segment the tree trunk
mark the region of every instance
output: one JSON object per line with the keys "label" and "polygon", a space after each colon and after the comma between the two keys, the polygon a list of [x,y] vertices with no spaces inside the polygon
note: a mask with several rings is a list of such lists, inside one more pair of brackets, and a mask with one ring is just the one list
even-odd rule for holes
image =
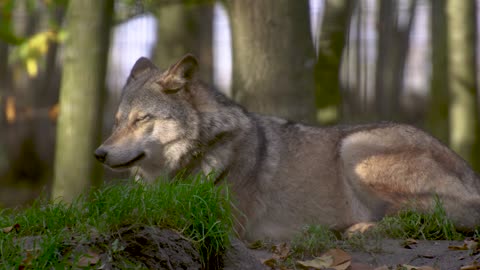
{"label": "tree trunk", "polygon": [[[0,61],[0,176],[3,176],[9,168],[8,163],[8,156],[6,144],[6,131],[7,127],[5,109],[6,111],[6,99],[9,94],[11,94],[11,86],[12,88],[11,76],[8,65],[8,61]],[[0,41],[0,59],[8,59],[9,47],[7,43]]]}
{"label": "tree trunk", "polygon": [[227,1],[231,19],[233,56],[232,93],[234,98],[248,109],[254,111],[311,123],[315,122],[314,78],[313,71],[315,60],[313,45],[311,40],[308,1],[304,0],[293,1],[289,0],[244,0],[240,1]]}
{"label": "tree trunk", "polygon": [[[6,123],[5,118],[5,104],[7,95],[11,93],[11,89],[12,85],[11,76],[8,65],[8,61],[0,61],[0,126],[2,126],[1,130],[5,130],[4,124]],[[0,40],[0,59],[8,59],[9,49],[9,45],[6,43]],[[2,134],[0,131],[0,137]]]}
{"label": "tree trunk", "polygon": [[375,86],[376,90],[376,109],[378,118],[384,120],[400,120],[400,99],[404,84],[404,73],[410,42],[410,33],[412,28],[416,5],[416,0],[410,2],[409,20],[405,26],[401,27],[398,21],[398,1],[390,0],[380,0],[379,21],[379,31]]}
{"label": "tree trunk", "polygon": [[153,58],[155,63],[162,68],[167,68],[178,60],[187,53],[192,53],[197,56],[201,64],[200,77],[207,82],[213,84],[213,3],[189,4],[185,4],[180,1],[179,3],[168,3],[161,5],[157,10],[158,25],[157,29],[157,42]]}
{"label": "tree trunk", "polygon": [[455,0],[447,0],[447,5],[448,65],[449,69],[448,73],[450,100],[450,146],[465,159],[478,171],[480,170],[479,124],[477,102],[476,61],[476,1],[472,0],[461,1]]}
{"label": "tree trunk", "polygon": [[[326,0],[325,5],[324,14],[321,24],[320,34],[318,36],[318,57],[315,69],[316,105],[320,110],[320,112],[334,110],[339,111],[341,103],[340,71],[342,56],[347,40],[346,38],[348,34],[350,21],[354,3],[350,0]],[[322,123],[336,122],[339,119],[325,119]],[[336,115],[339,116],[338,112]]]}
{"label": "tree trunk", "polygon": [[69,37],[65,43],[63,72],[61,85],[60,102],[60,114],[58,120],[54,180],[52,195],[53,199],[60,198],[68,202],[72,201],[77,195],[88,188],[92,182],[99,179],[99,165],[94,164],[93,152],[100,139],[102,114],[101,107],[105,89],[105,77],[110,31],[113,9],[113,0],[98,1],[94,0],[84,0],[82,1],[70,1],[66,16],[67,23],[66,27]]}
{"label": "tree trunk", "polygon": [[432,71],[429,108],[428,107],[426,127],[428,131],[447,145],[449,141],[449,111],[448,113],[449,105],[448,80],[447,41],[446,29],[447,29],[445,8],[446,4],[445,0],[431,0],[431,30],[432,36],[431,40],[432,54],[431,58],[432,64]]}

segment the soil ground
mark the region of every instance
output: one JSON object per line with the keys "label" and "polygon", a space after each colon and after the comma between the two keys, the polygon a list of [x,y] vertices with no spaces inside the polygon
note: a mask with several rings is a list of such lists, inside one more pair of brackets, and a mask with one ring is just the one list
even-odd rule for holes
{"label": "soil ground", "polygon": [[[92,232],[89,239],[72,236],[61,253],[71,264],[90,269],[166,269],[225,269],[229,270],[258,269],[305,269],[297,265],[298,260],[309,260],[313,257],[299,258],[293,257],[287,244],[282,243],[285,249],[280,256],[270,248],[250,249],[240,240],[233,239],[231,247],[221,256],[213,258],[207,267],[202,267],[199,252],[192,243],[176,231],[152,226],[136,225],[122,228],[110,235],[102,235]],[[366,240],[353,248],[352,244],[338,243],[349,256],[350,270],[399,269],[411,270],[406,266],[428,266],[432,268],[417,268],[426,270],[437,269],[446,270],[460,269],[464,270],[480,269],[480,264],[476,265],[480,260],[478,245],[474,247],[467,246],[464,241],[411,241],[387,239]],[[41,241],[40,237],[24,237],[21,241],[25,250],[32,250],[36,241]],[[308,268],[306,269],[344,269],[346,268]],[[265,260],[274,258],[274,263],[265,263]]]}
{"label": "soil ground", "polygon": [[[351,248],[350,246],[342,249],[351,256],[351,265],[349,269],[353,270],[394,269],[413,269],[407,266],[418,266],[416,267],[428,266],[432,268],[419,268],[422,269],[439,269],[443,270],[474,269],[480,269],[480,263],[476,266],[477,262],[480,262],[480,255],[477,250],[475,251],[466,247],[463,241],[414,241],[417,243],[406,244],[405,240],[385,239],[368,241],[361,247]],[[269,250],[252,250],[258,260],[263,260],[274,256]],[[276,269],[283,269],[280,266]]]}

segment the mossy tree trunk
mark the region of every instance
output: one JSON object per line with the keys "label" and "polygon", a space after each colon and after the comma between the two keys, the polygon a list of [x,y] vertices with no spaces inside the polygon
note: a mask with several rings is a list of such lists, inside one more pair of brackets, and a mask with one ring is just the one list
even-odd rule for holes
{"label": "mossy tree trunk", "polygon": [[450,146],[454,150],[470,163],[475,170],[480,171],[480,152],[479,135],[480,137],[478,110],[476,72],[476,35],[477,31],[476,22],[476,1],[472,0],[459,1],[457,0],[447,0],[447,24],[448,68],[449,89],[450,97],[450,122]]}
{"label": "mossy tree trunk", "polygon": [[348,34],[350,21],[353,8],[353,0],[327,0],[325,3],[325,10],[323,14],[323,20],[318,20],[319,25],[321,21],[321,27],[317,42],[318,50],[318,57],[315,69],[316,105],[321,112],[333,110],[337,111],[337,117],[326,120],[325,124],[338,121],[342,97],[341,93],[340,78],[340,72],[342,57],[347,40],[346,38]]}
{"label": "mossy tree trunk", "polygon": [[113,0],[84,0],[80,1],[70,1],[66,16],[68,37],[65,43],[63,69],[60,96],[60,111],[57,129],[57,139],[52,197],[55,199],[60,198],[68,202],[72,201],[77,195],[99,180],[99,166],[93,158],[93,151],[100,141],[102,112],[101,108],[105,89],[105,77],[110,31],[113,9]]}
{"label": "mossy tree trunk", "polygon": [[429,107],[427,113],[426,129],[447,145],[449,141],[449,104],[448,81],[447,40],[446,29],[447,29],[446,20],[446,0],[431,0],[432,13],[431,20],[431,30],[432,36],[431,40],[432,54],[431,59],[432,71]]}
{"label": "mossy tree trunk", "polygon": [[315,122],[315,95],[313,69],[315,64],[315,56],[311,38],[308,3],[306,0],[264,0],[260,1],[252,0],[244,0],[240,1],[226,1],[231,19],[233,56],[232,93],[234,98],[248,109],[254,111],[306,122]]}
{"label": "mossy tree trunk", "polygon": [[153,54],[153,60],[160,68],[167,68],[178,60],[187,53],[193,53],[199,60],[201,64],[200,77],[208,83],[213,83],[213,2],[204,1],[196,4],[192,3],[186,4],[181,1],[176,2],[160,4],[156,10],[156,14],[158,22],[157,33],[157,42]]}

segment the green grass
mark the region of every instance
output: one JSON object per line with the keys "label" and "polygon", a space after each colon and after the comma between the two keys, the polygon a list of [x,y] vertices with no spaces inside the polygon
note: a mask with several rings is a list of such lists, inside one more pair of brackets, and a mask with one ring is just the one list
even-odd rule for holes
{"label": "green grass", "polygon": [[[294,239],[292,243],[292,251],[298,256],[318,255],[322,252],[335,247],[376,252],[381,250],[381,239],[386,238],[400,239],[439,240],[463,240],[466,236],[456,230],[452,222],[448,218],[444,208],[439,198],[435,196],[433,209],[429,212],[423,213],[410,209],[402,211],[395,215],[384,217],[376,226],[364,233],[353,234],[350,238],[342,237],[325,226],[319,225],[311,225],[304,228]],[[478,230],[474,233],[480,234]]]}
{"label": "green grass", "polygon": [[[120,184],[108,185],[80,197],[71,204],[65,204],[61,202],[53,202],[37,201],[33,206],[23,210],[16,210],[8,209],[0,211],[0,228],[5,228],[19,223],[19,228],[17,232],[4,233],[0,231],[0,269],[8,269],[17,268],[27,262],[31,269],[55,268],[65,265],[65,257],[62,253],[68,240],[74,235],[78,237],[87,239],[90,234],[109,234],[124,226],[132,224],[141,224],[172,228],[181,232],[186,237],[193,242],[200,252],[204,263],[214,254],[221,253],[229,243],[229,238],[232,229],[231,204],[228,189],[224,186],[216,187],[209,177],[199,175],[191,178],[168,182],[159,181],[157,184],[147,185],[130,181]],[[28,250],[22,246],[22,239],[30,239],[34,235],[42,240],[35,242],[35,248]]]}
{"label": "green grass", "polygon": [[393,238],[399,238],[404,239],[408,238],[424,240],[462,240],[465,236],[458,232],[455,228],[452,222],[447,216],[444,208],[438,196],[434,197],[434,207],[430,212],[422,213],[412,210],[405,210],[394,216],[384,218],[375,230],[377,232],[382,232],[387,236]]}
{"label": "green grass", "polygon": [[294,238],[292,242],[292,251],[296,254],[302,257],[309,255],[319,254],[321,252],[327,250],[336,246],[338,239],[334,232],[326,226],[322,225],[308,225],[298,234]]}

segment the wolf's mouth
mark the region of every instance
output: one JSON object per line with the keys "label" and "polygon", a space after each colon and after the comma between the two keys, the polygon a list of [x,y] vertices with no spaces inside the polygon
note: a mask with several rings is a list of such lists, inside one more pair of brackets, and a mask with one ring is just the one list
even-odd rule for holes
{"label": "wolf's mouth", "polygon": [[136,157],[127,162],[124,163],[111,166],[111,168],[119,169],[123,168],[127,168],[133,166],[133,164],[142,159],[145,157],[145,153],[141,152],[143,153],[140,154]]}

